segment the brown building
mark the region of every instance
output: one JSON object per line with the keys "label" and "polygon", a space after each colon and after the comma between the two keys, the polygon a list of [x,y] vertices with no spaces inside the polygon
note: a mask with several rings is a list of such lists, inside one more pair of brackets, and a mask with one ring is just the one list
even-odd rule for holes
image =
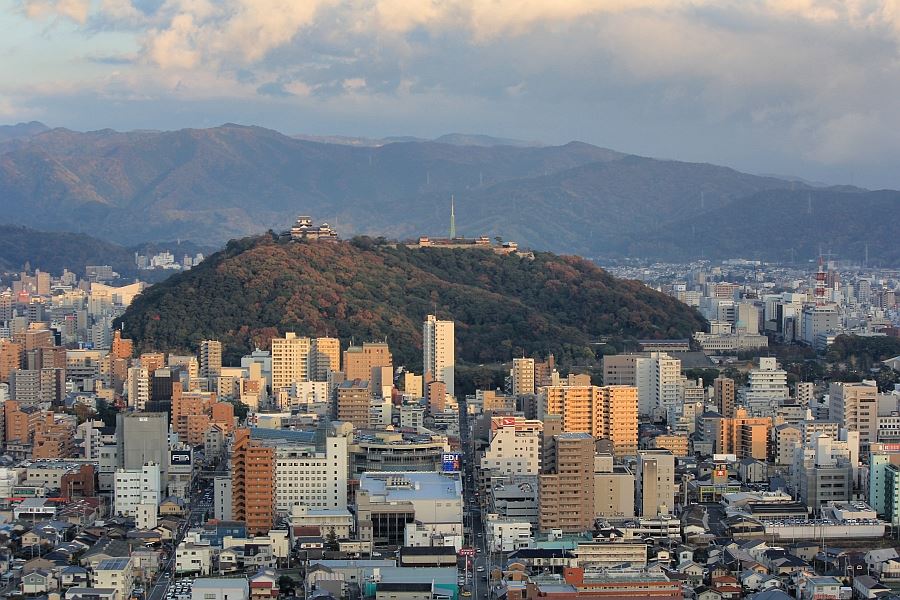
{"label": "brown building", "polygon": [[251,535],[264,535],[274,526],[274,447],[261,445],[258,441],[250,439],[250,429],[240,428],[235,430],[234,447],[232,458],[232,514],[234,520],[246,522],[247,533]]}
{"label": "brown building", "polygon": [[564,533],[579,533],[592,530],[594,526],[594,466],[595,444],[594,438],[586,433],[564,433],[554,437],[550,447],[546,451],[545,473],[539,477],[539,527],[542,532],[560,528]]}
{"label": "brown building", "polygon": [[663,434],[652,439],[652,448],[667,450],[677,457],[686,457],[689,452],[689,440],[687,435],[671,434]]}
{"label": "brown building", "polygon": [[133,356],[133,340],[122,338],[120,330],[114,330],[110,353],[114,358],[129,359]]}
{"label": "brown building", "polygon": [[444,412],[446,407],[447,387],[445,383],[441,381],[432,381],[427,384],[426,392],[426,396],[430,413],[435,414]]}
{"label": "brown building", "polygon": [[14,400],[9,400],[4,403],[5,423],[5,443],[31,444],[33,439],[34,433],[42,418],[42,412],[35,406],[23,406],[18,402]]}
{"label": "brown building", "polygon": [[72,498],[83,497],[92,497],[96,496],[96,480],[97,476],[95,467],[91,464],[83,464],[62,476],[60,486],[61,496],[69,502]]}
{"label": "brown building", "polygon": [[182,390],[181,386],[176,384],[172,390],[172,405],[171,420],[172,430],[178,433],[180,439],[192,445],[200,445],[204,443],[206,434],[213,424],[218,424],[228,435],[235,426],[234,407],[230,402],[217,402],[215,392],[186,392]]}
{"label": "brown building", "polygon": [[350,381],[355,379],[368,380],[374,367],[392,367],[392,355],[386,343],[367,342],[360,346],[350,346],[343,354],[343,365],[346,380]]}
{"label": "brown building", "polygon": [[735,405],[735,381],[727,377],[721,376],[714,379],[714,398],[719,413],[726,417],[730,418],[734,417]]}
{"label": "brown building", "polygon": [[148,373],[153,373],[158,369],[166,366],[165,354],[157,352],[153,352],[149,353],[144,353],[139,356],[140,366],[146,368]]}
{"label": "brown building", "polygon": [[717,443],[716,451],[720,453],[735,454],[738,459],[751,458],[766,461],[768,456],[768,445],[773,421],[771,417],[750,417],[746,409],[738,406],[734,411],[734,417],[718,419]]}
{"label": "brown building", "polygon": [[21,368],[21,349],[20,345],[8,340],[0,340],[0,382],[8,382],[11,371]]}
{"label": "brown building", "polygon": [[32,458],[37,459],[58,459],[71,457],[76,455],[74,441],[75,423],[67,418],[58,419],[54,413],[45,413],[35,429],[33,439]]}
{"label": "brown building", "polygon": [[342,382],[337,388],[334,415],[337,420],[352,423],[355,428],[362,429],[369,426],[369,411],[371,395],[370,384],[369,380],[356,378]]}

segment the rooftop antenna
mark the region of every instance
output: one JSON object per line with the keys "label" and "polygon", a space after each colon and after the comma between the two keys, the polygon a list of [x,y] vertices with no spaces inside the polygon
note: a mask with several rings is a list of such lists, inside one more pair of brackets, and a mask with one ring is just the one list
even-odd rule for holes
{"label": "rooftop antenna", "polygon": [[450,226],[449,235],[450,239],[456,238],[455,210],[455,200],[453,195],[451,193],[451,201],[450,222]]}

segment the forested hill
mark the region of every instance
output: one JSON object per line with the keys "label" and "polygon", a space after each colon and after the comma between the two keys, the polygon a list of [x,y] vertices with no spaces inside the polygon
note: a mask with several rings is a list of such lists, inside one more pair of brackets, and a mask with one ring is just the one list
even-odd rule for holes
{"label": "forested hill", "polygon": [[703,318],[692,309],[637,282],[619,280],[582,258],[539,253],[532,258],[497,255],[488,250],[412,249],[363,238],[342,242],[289,242],[268,235],[233,241],[197,267],[153,286],[140,295],[121,318],[127,336],[134,338],[141,350],[194,350],[202,339],[220,339],[225,345],[226,359],[233,361],[254,347],[267,348],[271,338],[289,330],[308,336],[340,336],[345,348],[349,341],[388,340],[397,363],[421,368],[422,319],[436,308],[439,317],[456,321],[457,360],[475,364],[509,360],[512,356],[556,354],[563,361],[586,358],[601,335],[617,338],[653,338],[686,337],[704,326]]}

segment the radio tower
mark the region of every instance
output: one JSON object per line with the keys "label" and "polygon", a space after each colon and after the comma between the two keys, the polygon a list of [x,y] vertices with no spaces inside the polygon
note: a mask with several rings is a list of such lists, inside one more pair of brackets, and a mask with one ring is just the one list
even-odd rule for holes
{"label": "radio tower", "polygon": [[456,238],[455,212],[454,201],[454,197],[452,194],[451,197],[450,225],[449,236],[451,240]]}
{"label": "radio tower", "polygon": [[823,256],[820,253],[818,264],[818,270],[815,276],[816,281],[815,284],[815,298],[816,306],[825,306],[825,297],[826,275]]}

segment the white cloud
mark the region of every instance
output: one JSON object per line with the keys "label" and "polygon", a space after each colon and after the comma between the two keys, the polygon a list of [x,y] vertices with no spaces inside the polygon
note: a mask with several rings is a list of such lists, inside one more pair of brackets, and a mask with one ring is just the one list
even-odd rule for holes
{"label": "white cloud", "polygon": [[69,19],[78,23],[84,23],[87,19],[90,7],[90,0],[25,0],[22,4],[25,13],[29,18],[41,20],[50,17],[59,17]]}

